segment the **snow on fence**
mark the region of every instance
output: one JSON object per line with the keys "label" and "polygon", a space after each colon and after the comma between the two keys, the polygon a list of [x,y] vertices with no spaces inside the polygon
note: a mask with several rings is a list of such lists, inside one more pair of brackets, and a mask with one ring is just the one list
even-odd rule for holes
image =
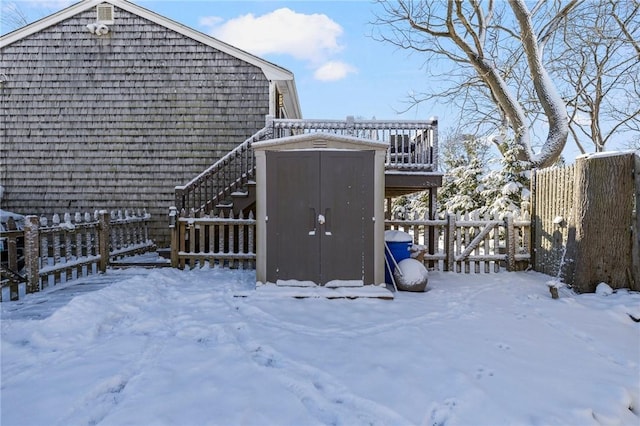
{"label": "snow on fence", "polygon": [[187,265],[191,268],[207,264],[223,266],[233,268],[254,268],[256,259],[255,246],[255,230],[256,222],[252,212],[247,219],[242,216],[235,218],[231,210],[229,217],[219,216],[212,217],[206,216],[202,213],[188,215],[183,212],[179,214],[176,208],[171,208],[170,213],[170,223],[172,243],[171,262],[173,267],[184,269]]}
{"label": "snow on fence", "polygon": [[[17,299],[26,292],[31,293],[93,273],[104,272],[111,261],[130,255],[146,252],[156,247],[149,237],[148,226],[151,216],[146,212],[112,211],[96,211],[93,215],[77,213],[73,217],[67,212],[62,219],[56,214],[50,220],[45,217],[26,216],[24,230],[19,232],[24,240],[24,273],[20,274],[10,267],[4,272],[10,272],[12,276],[2,284],[2,301]],[[9,259],[18,257],[18,252],[9,253]],[[9,265],[18,265],[10,260]],[[15,239],[20,237],[12,235]]]}
{"label": "snow on fence", "polygon": [[522,216],[490,217],[482,218],[450,214],[443,218],[430,220],[385,220],[386,229],[400,230],[412,235],[414,246],[419,248],[417,255],[429,269],[467,273],[496,272],[503,266],[509,271],[525,269],[528,265],[531,257],[530,223],[530,214],[526,211]]}
{"label": "snow on fence", "polygon": [[[430,269],[470,273],[481,273],[498,272],[501,266],[510,271],[525,269],[529,264],[531,250],[530,231],[531,222],[528,212],[521,216],[510,216],[498,218],[483,218],[455,215],[449,215],[444,218],[432,220],[386,220],[386,228],[404,231],[413,236],[414,243],[419,249],[419,256]],[[177,208],[171,208],[169,218],[172,231],[172,266],[180,268],[202,266],[206,264],[235,268],[255,268],[255,230],[256,222],[253,216],[235,218],[230,211],[229,216],[212,217],[197,213],[178,213]]]}

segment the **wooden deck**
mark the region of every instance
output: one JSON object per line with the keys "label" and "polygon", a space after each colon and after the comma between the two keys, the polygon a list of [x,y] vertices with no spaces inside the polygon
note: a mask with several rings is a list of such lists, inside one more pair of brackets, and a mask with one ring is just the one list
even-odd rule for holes
{"label": "wooden deck", "polygon": [[442,182],[443,174],[439,172],[422,172],[398,170],[391,170],[387,169],[385,172],[385,193],[386,197],[396,197],[407,194],[428,190],[434,190],[442,186]]}
{"label": "wooden deck", "polygon": [[346,120],[277,119],[268,116],[265,128],[249,138],[220,160],[185,185],[175,187],[175,207],[179,211],[210,214],[221,210],[232,208],[236,214],[250,206],[251,200],[242,199],[243,208],[239,209],[232,203],[237,194],[249,192],[250,183],[255,180],[255,161],[252,144],[261,141],[309,133],[321,132],[388,142],[388,147],[385,164],[386,175],[385,182],[385,196],[390,197],[427,190],[435,197],[435,191],[442,183],[442,173],[438,172],[438,123],[436,118],[425,120],[358,120],[348,116]]}

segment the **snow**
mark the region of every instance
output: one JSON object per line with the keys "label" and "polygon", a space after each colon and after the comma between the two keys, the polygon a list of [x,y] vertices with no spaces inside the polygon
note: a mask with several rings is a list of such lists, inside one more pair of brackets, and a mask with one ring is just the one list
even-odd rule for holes
{"label": "snow", "polygon": [[629,316],[640,317],[640,293],[617,289],[606,297],[600,294],[575,295],[566,287],[559,289],[560,299],[552,300],[547,284],[549,277],[535,272],[480,274],[430,272],[428,292],[397,292],[394,300],[305,298],[300,299],[259,291],[277,285],[255,287],[255,271],[204,268],[192,270],[131,268],[80,279],[76,285],[25,297],[23,301],[0,303],[2,356],[1,425],[26,425],[378,425],[636,425],[640,423],[640,325]]}
{"label": "snow", "polygon": [[4,230],[4,226],[10,218],[13,218],[16,223],[16,228],[20,230],[24,225],[25,217],[22,215],[5,210],[0,209],[0,225],[2,226],[2,230]]}
{"label": "snow", "polygon": [[604,296],[608,296],[612,294],[613,294],[613,289],[606,283],[602,282],[597,285],[595,293]]}
{"label": "snow", "polygon": [[395,230],[386,230],[384,236],[385,242],[412,242],[413,240],[412,236],[406,232]]}
{"label": "snow", "polygon": [[428,281],[428,272],[422,262],[412,258],[408,258],[400,261],[394,273],[394,275],[399,289],[410,291],[423,291]]}
{"label": "snow", "polygon": [[635,154],[635,150],[623,150],[619,151],[605,151],[593,153],[588,153],[577,156],[576,159],[581,158],[589,159],[596,158],[604,158],[622,156],[626,155]]}
{"label": "snow", "polygon": [[517,184],[519,183],[513,182],[509,182],[503,186],[501,191],[503,195],[505,195],[516,194],[520,192],[521,186]]}

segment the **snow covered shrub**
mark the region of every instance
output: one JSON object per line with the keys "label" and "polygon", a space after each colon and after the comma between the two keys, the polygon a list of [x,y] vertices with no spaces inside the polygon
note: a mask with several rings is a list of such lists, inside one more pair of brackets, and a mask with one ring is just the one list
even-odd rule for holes
{"label": "snow covered shrub", "polygon": [[464,213],[474,211],[480,209],[484,203],[482,192],[483,188],[482,183],[482,177],[485,172],[484,168],[477,158],[473,158],[470,162],[451,169],[443,176],[443,185],[439,193],[439,201],[440,210],[450,213]]}
{"label": "snow covered shrub", "polygon": [[[503,217],[508,214],[520,215],[522,207],[528,204],[530,197],[529,183],[530,179],[530,164],[517,159],[520,147],[515,146],[505,149],[500,159],[487,160],[486,143],[479,139],[467,139],[453,142],[457,144],[454,148],[445,149],[443,155],[445,170],[442,187],[438,191],[438,214],[470,214],[475,217],[494,216]],[[428,210],[429,200],[428,191],[397,198],[393,203],[392,216],[397,219],[414,219],[423,218]],[[493,168],[488,167],[490,162],[494,164]]]}
{"label": "snow covered shrub", "polygon": [[481,178],[486,172],[489,153],[489,146],[486,141],[471,135],[457,135],[445,141],[442,152],[442,162],[445,168],[445,173],[443,177],[443,185],[438,192],[438,202],[440,212],[453,213],[465,213],[478,210],[485,204],[481,192],[483,190]]}
{"label": "snow covered shrub", "polygon": [[518,152],[521,148],[517,146],[512,146],[504,152],[502,158],[499,160],[500,168],[488,172],[482,179],[482,187],[481,194],[485,204],[478,210],[481,215],[489,214],[502,217],[509,213],[514,214],[520,214],[522,203],[530,199],[529,183],[530,179],[530,172],[528,163],[518,160]]}
{"label": "snow covered shrub", "polygon": [[405,220],[409,219],[407,216],[409,209],[409,199],[404,195],[399,197],[394,200],[391,209],[391,214],[393,219],[398,220]]}

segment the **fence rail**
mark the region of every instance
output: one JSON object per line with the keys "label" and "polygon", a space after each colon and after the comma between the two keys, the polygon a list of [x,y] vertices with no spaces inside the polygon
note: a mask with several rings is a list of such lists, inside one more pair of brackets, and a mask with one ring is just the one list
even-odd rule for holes
{"label": "fence rail", "polygon": [[[9,240],[7,268],[3,266],[2,289],[1,301],[18,299],[26,293],[31,293],[94,273],[104,272],[110,262],[126,256],[152,250],[156,245],[149,239],[148,224],[151,216],[145,212],[127,211],[108,212],[104,211],[96,212],[92,215],[76,213],[72,221],[71,214],[64,214],[62,221],[58,215],[54,215],[50,222],[46,217],[26,216],[24,230],[1,233]],[[20,239],[24,239],[22,244],[16,244]]]}
{"label": "fence rail", "polygon": [[200,214],[188,217],[184,214],[179,215],[176,208],[170,211],[170,226],[172,230],[172,245],[171,260],[172,266],[180,268],[202,266],[206,264],[224,266],[232,268],[254,268],[256,259],[255,230],[256,222],[252,212],[247,219],[242,216],[234,219],[233,212],[229,212],[229,217],[210,217]]}
{"label": "fence rail", "polygon": [[[529,213],[519,217],[508,216],[503,218],[472,218],[467,216],[453,215],[433,220],[385,220],[386,229],[400,230],[411,235],[419,257],[429,269],[470,273],[483,273],[498,272],[502,266],[510,271],[526,269],[529,265],[531,244]],[[202,266],[206,264],[238,268],[255,268],[255,230],[256,222],[253,216],[234,218],[231,212],[228,217],[210,217],[199,214],[186,215],[178,213],[177,208],[170,211],[170,225],[172,229],[172,266],[180,268]]]}
{"label": "fence rail", "polygon": [[419,247],[417,256],[429,269],[470,273],[483,273],[498,272],[502,265],[509,271],[525,269],[529,265],[531,244],[530,231],[531,222],[528,212],[520,217],[507,216],[503,218],[481,218],[457,215],[449,215],[444,218],[431,220],[385,220],[386,228],[406,232],[413,237],[414,247]]}

